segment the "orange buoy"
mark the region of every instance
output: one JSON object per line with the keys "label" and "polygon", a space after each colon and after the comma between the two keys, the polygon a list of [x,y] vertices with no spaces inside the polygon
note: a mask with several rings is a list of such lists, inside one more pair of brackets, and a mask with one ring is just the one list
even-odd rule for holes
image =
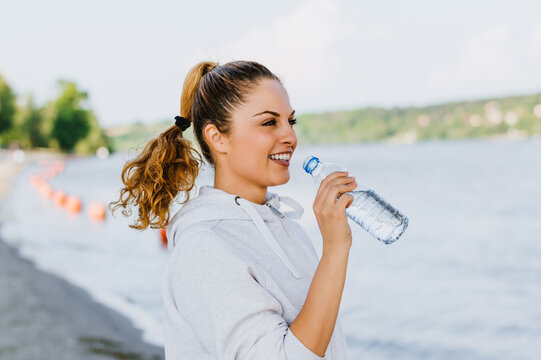
{"label": "orange buoy", "polygon": [[165,228],[161,228],[160,231],[161,239],[161,243],[162,247],[166,248],[168,243],[168,242],[166,234],[166,230]]}
{"label": "orange buoy", "polygon": [[43,177],[46,178],[50,178],[54,176],[54,175],[53,171],[49,170],[46,170],[48,171],[43,172]]}
{"label": "orange buoy", "polygon": [[89,215],[91,219],[98,221],[102,221],[104,220],[106,211],[105,212],[105,207],[102,203],[96,202],[94,202],[90,204],[88,211],[88,215]]}
{"label": "orange buoy", "polygon": [[40,186],[39,190],[43,197],[50,199],[53,197],[54,192],[53,188],[47,183],[45,182]]}
{"label": "orange buoy", "polygon": [[65,192],[61,190],[58,190],[53,193],[53,201],[56,205],[61,207],[65,205],[66,203],[66,196]]}
{"label": "orange buoy", "polygon": [[38,185],[40,180],[39,180],[40,178],[36,175],[31,175],[29,179],[29,180],[32,185],[33,186],[37,188],[40,185]]}
{"label": "orange buoy", "polygon": [[66,200],[66,207],[69,212],[74,213],[79,213],[81,209],[81,202],[79,198],[75,196],[68,196]]}

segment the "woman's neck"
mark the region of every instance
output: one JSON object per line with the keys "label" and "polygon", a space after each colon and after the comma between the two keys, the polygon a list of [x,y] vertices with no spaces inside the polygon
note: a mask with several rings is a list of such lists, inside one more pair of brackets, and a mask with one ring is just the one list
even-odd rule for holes
{"label": "woman's neck", "polygon": [[230,194],[237,195],[241,196],[242,198],[257,204],[264,205],[266,201],[267,191],[267,187],[260,187],[254,184],[247,184],[237,181],[228,182],[226,181],[219,181],[220,177],[215,177],[214,182],[214,188],[222,190]]}

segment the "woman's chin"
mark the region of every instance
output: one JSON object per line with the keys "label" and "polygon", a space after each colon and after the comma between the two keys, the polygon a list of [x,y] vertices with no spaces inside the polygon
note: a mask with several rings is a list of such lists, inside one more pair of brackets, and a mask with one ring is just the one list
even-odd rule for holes
{"label": "woman's chin", "polygon": [[280,179],[274,179],[276,180],[272,181],[272,185],[268,185],[271,186],[276,186],[286,184],[289,180],[290,178],[289,173],[288,171],[287,176],[285,176]]}

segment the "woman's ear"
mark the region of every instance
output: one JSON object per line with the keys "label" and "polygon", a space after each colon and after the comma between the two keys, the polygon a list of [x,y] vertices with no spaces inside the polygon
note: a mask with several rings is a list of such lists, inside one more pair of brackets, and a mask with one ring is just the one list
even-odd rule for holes
{"label": "woman's ear", "polygon": [[203,134],[208,145],[215,151],[219,153],[227,153],[228,149],[228,144],[227,137],[218,130],[214,124],[207,124],[203,130]]}

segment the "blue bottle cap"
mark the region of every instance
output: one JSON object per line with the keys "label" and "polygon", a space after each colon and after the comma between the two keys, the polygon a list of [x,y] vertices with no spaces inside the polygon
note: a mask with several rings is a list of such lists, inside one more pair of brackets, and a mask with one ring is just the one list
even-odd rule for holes
{"label": "blue bottle cap", "polygon": [[314,156],[310,156],[306,158],[303,164],[303,168],[308,174],[312,174],[312,171],[316,168],[319,163],[320,162],[318,158]]}

